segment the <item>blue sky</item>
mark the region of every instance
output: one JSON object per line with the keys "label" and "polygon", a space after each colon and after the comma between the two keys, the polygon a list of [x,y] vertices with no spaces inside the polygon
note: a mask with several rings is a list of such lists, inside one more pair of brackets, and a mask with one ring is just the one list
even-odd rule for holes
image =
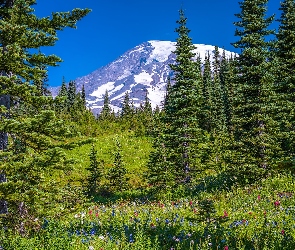
{"label": "blue sky", "polygon": [[[234,14],[241,12],[237,0],[121,0],[37,0],[37,5],[33,6],[36,11],[36,15],[40,17],[50,16],[52,12],[69,11],[75,8],[89,8],[93,11],[77,24],[77,29],[72,29],[68,28],[63,31],[58,32],[59,40],[54,47],[42,48],[42,52],[46,54],[54,54],[60,56],[63,61],[59,67],[49,67],[49,86],[57,86],[61,84],[62,78],[64,75],[67,82],[88,74],[97,69],[111,62],[128,50],[144,42],[151,40],[164,40],[175,41],[177,35],[174,31],[177,26],[176,21],[179,16],[178,11],[182,5],[188,19],[187,26],[191,31],[190,35],[194,43],[216,45],[230,51],[239,52],[230,43],[234,42],[238,39],[234,35],[235,29],[233,22],[237,20]],[[275,18],[279,18],[279,0],[269,0],[268,11],[269,14],[277,14]],[[273,24],[272,27],[276,28],[278,24]]]}

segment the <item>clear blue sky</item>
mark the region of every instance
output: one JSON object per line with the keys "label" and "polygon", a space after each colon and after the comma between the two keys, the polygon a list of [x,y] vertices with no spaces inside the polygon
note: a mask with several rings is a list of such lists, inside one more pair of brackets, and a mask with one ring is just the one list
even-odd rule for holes
{"label": "clear blue sky", "polygon": [[[49,86],[57,86],[61,84],[62,76],[65,76],[67,82],[88,74],[102,66],[111,62],[128,50],[144,42],[151,40],[166,40],[175,41],[177,35],[174,31],[177,26],[176,21],[179,18],[178,11],[182,5],[188,20],[187,26],[191,31],[190,35],[194,43],[215,45],[223,47],[227,50],[238,52],[230,43],[234,42],[238,39],[234,35],[235,28],[233,22],[237,20],[234,14],[241,12],[237,0],[117,0],[37,0],[37,5],[34,6],[38,17],[50,16],[52,12],[65,11],[69,11],[75,8],[89,8],[93,11],[77,24],[77,29],[72,29],[68,28],[58,33],[59,40],[55,47],[43,48],[41,51],[46,54],[55,54],[61,57],[64,62],[60,63],[60,67],[49,67]],[[279,18],[279,0],[269,0],[268,10],[269,14],[277,14],[275,18]],[[273,24],[274,29],[279,25]]]}

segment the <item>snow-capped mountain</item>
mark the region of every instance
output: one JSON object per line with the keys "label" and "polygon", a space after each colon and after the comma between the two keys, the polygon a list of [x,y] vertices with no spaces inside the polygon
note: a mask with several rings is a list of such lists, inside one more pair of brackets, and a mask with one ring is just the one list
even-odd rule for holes
{"label": "snow-capped mountain", "polygon": [[[109,95],[111,106],[115,112],[120,110],[125,93],[128,91],[131,99],[133,100],[134,105],[138,107],[145,97],[146,92],[153,108],[160,106],[165,94],[166,89],[167,77],[173,75],[169,65],[175,63],[175,54],[172,53],[175,49],[176,42],[164,41],[158,41],[154,40],[143,43],[128,51],[121,56],[116,60],[107,65],[96,70],[88,75],[76,79],[77,89],[80,92],[84,83],[85,88],[87,104],[94,114],[99,113],[103,105],[103,100],[106,89]],[[213,59],[214,46],[201,44],[194,44],[197,48],[194,52],[201,57],[203,62],[205,58],[205,54],[209,52],[211,60]],[[57,95],[59,87],[50,89],[54,97]],[[225,50],[226,57],[230,57],[231,52]],[[222,55],[223,49],[219,48],[220,55]]]}

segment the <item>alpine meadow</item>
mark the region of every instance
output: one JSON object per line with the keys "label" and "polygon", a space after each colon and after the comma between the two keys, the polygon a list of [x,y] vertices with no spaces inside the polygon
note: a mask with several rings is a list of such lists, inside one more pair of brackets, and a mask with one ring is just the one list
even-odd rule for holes
{"label": "alpine meadow", "polygon": [[[282,0],[278,10],[281,16],[267,15],[269,0],[241,0],[239,4],[240,12],[236,14],[234,47],[241,52],[231,54],[217,46],[201,55],[190,36],[185,8],[180,8],[175,30],[177,37],[172,53],[175,59],[167,68],[170,73],[163,74],[165,93],[159,106],[151,102],[151,92],[155,101],[161,81],[151,77],[153,88],[148,89],[141,86],[142,101],[135,97],[136,91],[128,90],[114,99],[112,89],[100,88],[103,104],[95,114],[89,105],[99,99],[89,99],[87,82],[78,88],[76,82],[63,79],[56,95],[52,94],[48,86],[48,67],[63,63],[60,57],[43,53],[44,48],[57,45],[58,35],[68,28],[76,28],[81,20],[90,15],[92,10],[76,8],[68,12],[54,12],[51,17],[39,17],[34,8],[39,0],[0,0],[0,230],[0,249],[5,250],[71,250],[104,250],[127,249],[141,250],[246,249],[253,250],[280,249],[295,250],[295,0]],[[117,89],[126,89],[127,82],[116,86],[113,80],[107,83]],[[162,61],[143,58],[139,65],[145,65],[149,62],[158,63]],[[140,74],[142,82],[146,83],[147,70]],[[269,28],[276,22],[278,30]],[[147,46],[161,43],[154,41]],[[166,50],[171,45],[167,41]]]}

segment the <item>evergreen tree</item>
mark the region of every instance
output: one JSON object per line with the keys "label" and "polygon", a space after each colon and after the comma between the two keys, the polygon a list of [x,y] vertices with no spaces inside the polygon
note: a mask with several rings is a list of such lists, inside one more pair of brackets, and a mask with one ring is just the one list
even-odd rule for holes
{"label": "evergreen tree", "polygon": [[146,91],[145,99],[143,109],[144,109],[144,113],[148,116],[151,116],[152,114],[152,107],[150,101],[148,97],[148,91]]}
{"label": "evergreen tree", "polygon": [[58,94],[58,96],[65,97],[66,97],[68,96],[68,92],[65,80],[65,79],[63,76],[62,83],[62,84]]}
{"label": "evergreen tree", "polygon": [[109,97],[108,95],[108,91],[106,90],[104,97],[104,104],[101,112],[99,118],[103,120],[108,119],[110,118],[112,110],[111,110]]}
{"label": "evergreen tree", "polygon": [[[90,160],[90,164],[88,168],[86,168],[89,172],[90,170],[90,174],[87,179],[87,191],[88,195],[92,196],[96,194],[97,194],[98,191],[100,186],[102,176],[103,176],[102,170],[100,166],[100,164],[97,159],[97,150],[95,150],[94,144],[92,144],[91,153],[89,154]],[[103,166],[103,161],[102,164]]]}
{"label": "evergreen tree", "polygon": [[241,20],[234,23],[238,28],[235,33],[241,39],[232,45],[241,49],[241,53],[237,59],[236,67],[235,86],[235,96],[233,106],[233,119],[235,140],[234,149],[235,153],[232,158],[232,167],[235,175],[239,175],[243,181],[252,181],[265,175],[271,167],[274,154],[277,149],[272,135],[275,127],[271,116],[275,105],[271,104],[274,83],[270,68],[271,64],[269,60],[270,56],[270,42],[265,41],[266,37],[274,32],[267,29],[275,17],[265,18],[267,0],[245,0],[240,3],[241,13],[235,15]]}
{"label": "evergreen tree", "polygon": [[82,88],[81,93],[82,104],[85,109],[86,106],[86,96],[84,84],[83,84]]}
{"label": "evergreen tree", "polygon": [[132,116],[133,112],[130,102],[130,99],[128,91],[125,94],[124,100],[122,106],[121,117],[124,118],[130,118]]}
{"label": "evergreen tree", "polygon": [[225,50],[223,50],[222,58],[221,62],[220,71],[220,83],[223,95],[223,102],[226,126],[229,133],[232,131],[232,101],[234,96],[233,95],[233,87],[232,83],[233,75],[233,58],[227,59],[225,54]]}
{"label": "evergreen tree", "polygon": [[68,93],[67,87],[66,84],[65,79],[63,76],[61,88],[59,90],[58,94],[55,99],[54,101],[55,103],[55,110],[60,113],[60,112],[65,111],[67,107]]}
{"label": "evergreen tree", "polygon": [[73,110],[75,101],[76,99],[76,85],[75,81],[70,81],[69,84],[67,94],[67,107],[69,111]]}
{"label": "evergreen tree", "polygon": [[212,81],[211,68],[210,57],[209,53],[205,55],[204,68],[202,81],[203,85],[202,89],[203,105],[202,109],[203,119],[201,119],[202,124],[202,128],[206,130],[207,132],[211,132],[213,127],[213,123],[212,118],[213,117],[212,110],[213,105],[212,100]]}
{"label": "evergreen tree", "polygon": [[[171,88],[163,119],[162,131],[159,136],[154,142],[154,146],[158,146],[156,153],[163,153],[161,148],[165,149],[165,154],[159,159],[166,159],[164,164],[158,162],[150,162],[149,166],[150,176],[155,176],[156,172],[163,174],[168,168],[169,174],[167,175],[172,177],[175,184],[190,182],[192,177],[192,171],[196,169],[202,154],[202,150],[199,144],[204,142],[203,140],[204,136],[202,130],[200,129],[198,116],[201,109],[201,79],[199,79],[196,64],[192,59],[195,55],[193,51],[195,48],[189,36],[189,30],[186,26],[186,19],[184,15],[184,11],[180,9],[180,19],[176,22],[180,25],[176,30],[179,36],[177,39],[175,54],[176,54],[176,64],[170,66],[174,73],[174,79],[175,83]],[[162,188],[169,188],[171,185],[169,176],[166,183],[153,183],[154,186],[160,185],[165,186]],[[158,176],[157,180],[161,180],[165,176]]]}
{"label": "evergreen tree", "polygon": [[108,170],[108,174],[107,176],[109,180],[110,184],[110,187],[111,191],[121,191],[125,190],[128,185],[128,177],[126,176],[127,172],[126,168],[124,166],[122,158],[122,148],[118,138],[117,139],[116,137],[115,142],[116,149],[113,154],[114,156],[114,162],[112,167]]}
{"label": "evergreen tree", "polygon": [[[55,195],[49,195],[50,192],[56,192],[53,185],[49,191],[44,183],[44,175],[48,175],[55,169],[63,169],[68,163],[61,149],[65,145],[61,142],[65,136],[69,135],[69,131],[62,122],[58,120],[52,110],[44,110],[52,101],[52,97],[40,96],[40,89],[35,85],[39,82],[44,81],[46,66],[55,66],[62,60],[54,55],[47,56],[41,53],[34,53],[34,49],[38,49],[44,46],[53,46],[57,40],[57,30],[62,30],[67,27],[75,27],[76,22],[89,13],[88,9],[82,10],[76,9],[71,12],[61,13],[53,13],[52,18],[38,18],[31,7],[37,2],[33,0],[2,0],[0,6],[1,30],[6,32],[0,32],[0,45],[3,53],[0,54],[0,103],[7,108],[0,110],[2,115],[10,108],[9,117],[1,115],[0,130],[2,134],[0,144],[0,172],[6,174],[8,182],[0,184],[0,196],[8,202],[11,218],[16,223],[20,223],[17,213],[22,214],[26,206],[30,206],[30,212],[39,214],[46,213],[46,206],[54,205]],[[8,145],[8,134],[12,142]],[[47,202],[42,202],[44,197]]]}
{"label": "evergreen tree", "polygon": [[275,113],[275,119],[280,125],[281,136],[277,136],[278,142],[281,146],[282,149],[280,157],[281,164],[294,165],[295,145],[295,134],[294,130],[295,124],[295,76],[294,72],[295,64],[295,4],[294,0],[284,0],[281,4],[280,10],[281,14],[279,21],[280,23],[278,32],[276,35],[277,39],[275,53],[274,68],[276,75],[276,90],[277,97],[274,101],[279,107]]}
{"label": "evergreen tree", "polygon": [[226,129],[226,119],[224,109],[224,105],[223,98],[224,94],[222,90],[220,79],[220,54],[219,50],[217,46],[215,46],[214,54],[213,59],[214,60],[213,64],[213,68],[214,70],[213,74],[212,99],[212,111],[213,129],[215,130],[215,134],[225,133]]}

